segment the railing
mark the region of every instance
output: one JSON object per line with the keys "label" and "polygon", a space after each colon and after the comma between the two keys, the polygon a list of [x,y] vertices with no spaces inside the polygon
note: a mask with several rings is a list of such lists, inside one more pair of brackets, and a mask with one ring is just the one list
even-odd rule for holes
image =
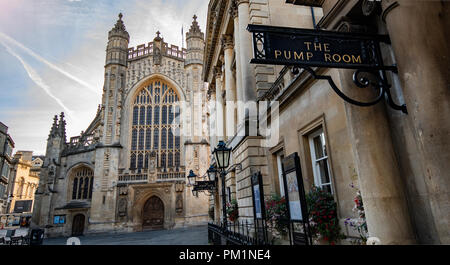
{"label": "railing", "polygon": [[82,151],[89,150],[93,149],[97,143],[97,139],[94,139],[94,134],[88,134],[86,135],[79,136],[73,137],[71,137],[69,143],[67,143],[67,147],[64,153],[66,154],[76,152]]}
{"label": "railing", "polygon": [[185,177],[185,172],[158,172],[157,175],[157,181],[166,181],[184,179]]}
{"label": "railing", "polygon": [[268,239],[267,226],[263,220],[260,225],[256,224],[256,225],[246,221],[244,222],[228,222],[226,227],[226,229],[222,222],[217,224],[213,223],[208,223],[208,241],[214,245],[270,245],[273,243]]}
{"label": "railing", "polygon": [[[139,45],[135,48],[133,47],[128,49],[128,59],[131,60],[145,56],[153,54],[153,42],[149,42],[147,47],[145,44]],[[169,47],[167,43],[163,43],[161,53],[161,55],[164,55],[174,57],[180,59],[186,59],[186,49],[184,49],[184,48],[180,50],[178,46],[172,45]]]}
{"label": "railing", "polygon": [[146,174],[134,174],[130,175],[119,175],[118,179],[118,183],[144,183],[148,181],[148,175]]}

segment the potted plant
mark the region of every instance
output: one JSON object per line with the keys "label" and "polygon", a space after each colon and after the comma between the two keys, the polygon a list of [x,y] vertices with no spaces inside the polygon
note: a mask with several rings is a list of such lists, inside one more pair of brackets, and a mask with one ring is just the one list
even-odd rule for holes
{"label": "potted plant", "polygon": [[309,219],[311,231],[312,236],[321,242],[321,240],[331,245],[335,245],[339,240],[346,237],[340,232],[340,228],[337,216],[337,206],[333,196],[331,193],[315,186],[313,186],[310,191],[306,196],[307,204],[309,215]]}
{"label": "potted plant", "polygon": [[269,229],[273,237],[272,242],[276,239],[281,239],[287,236],[288,232],[288,225],[289,225],[287,213],[286,203],[286,199],[276,194],[272,194],[270,198],[266,200],[265,204],[266,212],[266,222]]}
{"label": "potted plant", "polygon": [[226,206],[226,210],[228,218],[231,222],[235,222],[237,219],[239,215],[238,209],[238,205],[236,199],[232,199],[231,202],[227,203]]}

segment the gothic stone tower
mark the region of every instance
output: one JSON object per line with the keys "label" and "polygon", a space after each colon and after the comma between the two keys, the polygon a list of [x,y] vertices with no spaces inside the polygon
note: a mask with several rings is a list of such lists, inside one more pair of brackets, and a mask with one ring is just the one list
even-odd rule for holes
{"label": "gothic stone tower", "polygon": [[81,135],[65,140],[65,122],[62,115],[58,126],[56,118],[48,142],[46,158],[34,210],[33,224],[45,227],[47,236],[72,235],[112,231],[139,231],[143,229],[162,229],[206,223],[208,219],[208,197],[202,193],[195,198],[186,183],[187,172],[191,169],[202,175],[209,166],[209,144],[206,139],[209,134],[206,122],[206,89],[201,79],[204,43],[204,36],[199,27],[195,17],[187,36],[187,49],[167,44],[158,32],[153,41],[133,48],[128,48],[130,38],[120,14],[115,26],[108,34],[102,102],[93,121]]}

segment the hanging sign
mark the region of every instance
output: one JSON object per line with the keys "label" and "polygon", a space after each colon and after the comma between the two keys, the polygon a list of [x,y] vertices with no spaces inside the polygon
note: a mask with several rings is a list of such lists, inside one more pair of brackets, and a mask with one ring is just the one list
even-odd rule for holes
{"label": "hanging sign", "polygon": [[306,67],[316,67],[339,68],[380,70],[393,68],[394,67],[384,66],[382,60],[379,46],[379,42],[389,42],[388,35],[369,35],[317,30],[267,26],[263,25],[254,25],[250,24],[247,29],[253,34],[253,41],[254,57],[250,63],[263,64],[294,65]]}
{"label": "hanging sign", "polygon": [[196,181],[196,182],[193,188],[193,192],[194,191],[212,190],[215,189],[215,181]]}

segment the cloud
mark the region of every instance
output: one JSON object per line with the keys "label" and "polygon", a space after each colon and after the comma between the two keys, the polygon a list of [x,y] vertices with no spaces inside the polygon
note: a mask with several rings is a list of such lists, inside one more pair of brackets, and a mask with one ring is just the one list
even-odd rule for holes
{"label": "cloud", "polygon": [[46,84],[35,70],[28,64],[4,42],[0,40],[0,43],[6,48],[7,52],[18,59],[21,63],[25,69],[28,75],[33,82],[44,90],[46,94],[56,101],[67,113],[67,114],[72,116],[73,115],[73,111],[68,108],[68,107],[64,105],[64,103],[51,92],[50,87]]}
{"label": "cloud", "polygon": [[[0,37],[25,51],[27,53],[36,59],[50,67],[52,69],[60,73],[73,80],[89,89],[94,92],[98,94],[99,94],[99,91],[93,86],[76,77],[57,66],[53,64],[34,52],[30,49],[24,46],[24,45],[3,33],[1,31],[0,33]],[[2,41],[3,45],[5,45],[4,41],[3,43]]]}

